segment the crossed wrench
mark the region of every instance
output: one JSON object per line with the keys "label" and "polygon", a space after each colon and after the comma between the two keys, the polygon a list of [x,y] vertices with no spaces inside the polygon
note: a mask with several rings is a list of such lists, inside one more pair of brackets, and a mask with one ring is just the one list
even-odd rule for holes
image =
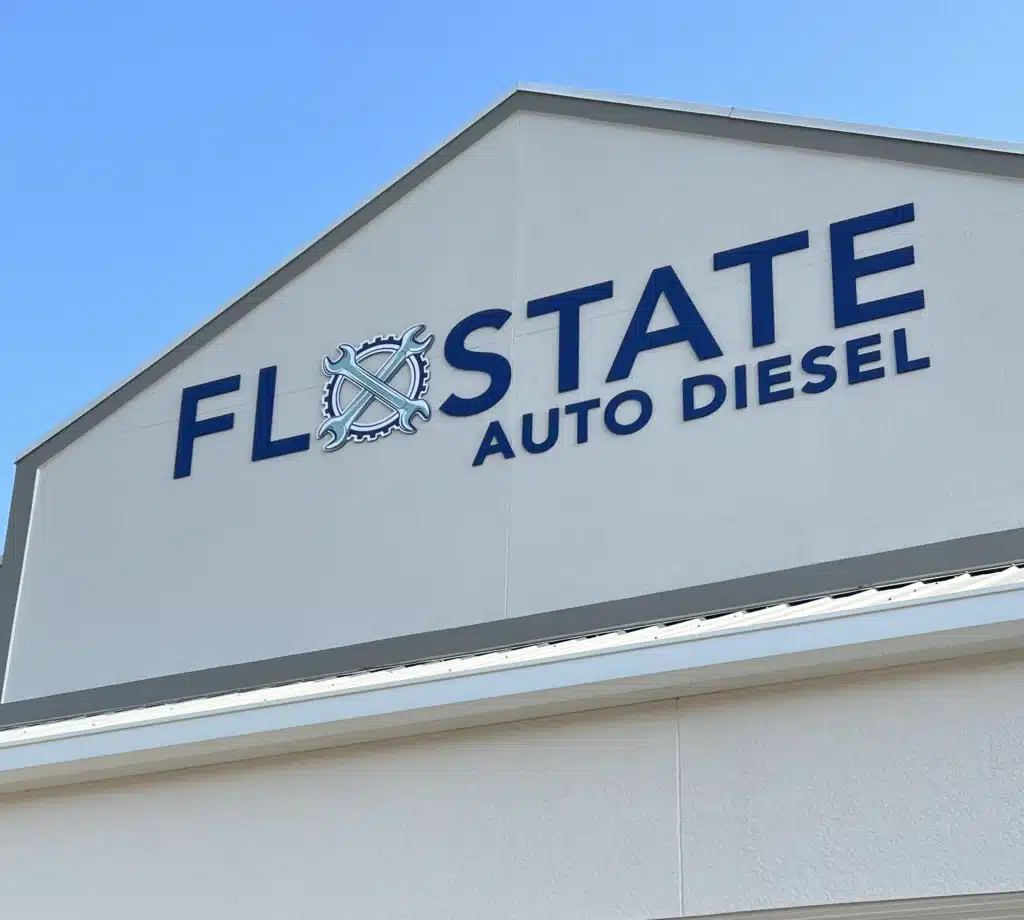
{"label": "crossed wrench", "polygon": [[324,421],[316,433],[318,439],[330,434],[332,439],[324,446],[324,451],[333,451],[345,445],[352,426],[376,398],[398,413],[398,426],[405,433],[416,433],[412,422],[417,414],[428,420],[432,411],[424,399],[412,399],[387,385],[410,356],[426,351],[433,342],[433,334],[420,342],[416,337],[426,329],[422,324],[408,328],[402,335],[397,349],[375,375],[360,366],[356,359],[355,349],[345,343],[339,346],[340,357],[334,362],[325,356],[322,367],[325,376],[339,375],[362,387],[362,391],[338,416]]}

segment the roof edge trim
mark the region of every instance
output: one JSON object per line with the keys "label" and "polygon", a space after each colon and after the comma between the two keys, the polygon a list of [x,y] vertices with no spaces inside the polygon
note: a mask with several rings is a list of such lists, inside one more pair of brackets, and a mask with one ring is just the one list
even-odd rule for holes
{"label": "roof edge trim", "polygon": [[1018,654],[1024,642],[1024,627],[1016,592],[994,592],[902,607],[897,617],[884,607],[854,611],[845,616],[803,620],[687,641],[675,641],[548,661],[526,661],[484,672],[441,675],[432,679],[337,694],[328,682],[324,692],[287,700],[257,693],[247,706],[236,697],[212,701],[225,709],[191,713],[175,707],[139,713],[140,720],[119,725],[120,719],[79,719],[49,726],[49,737],[18,739],[17,729],[0,749],[0,793],[148,772],[368,741],[649,701],[996,653]]}
{"label": "roof edge trim", "polygon": [[930,144],[1021,155],[1024,151],[1024,144],[990,139],[861,123],[727,106],[682,102],[621,94],[581,91],[537,84],[519,84],[517,90],[544,96],[607,103],[645,109],[672,111],[688,114],[705,115],[755,122]]}
{"label": "roof edge trim", "polygon": [[[234,299],[112,387],[22,451],[14,460],[18,464],[102,407],[111,412],[176,366],[329,252],[507,118],[521,110],[542,112],[547,107],[530,105],[531,98],[595,103],[601,105],[741,121],[768,126],[825,132],[1024,157],[1024,144],[1003,142],[735,108],[557,88],[522,83],[502,97],[387,184],[357,204],[346,216],[303,246]],[[133,393],[112,408],[106,405],[128,387]],[[45,459],[67,446],[61,443]]]}
{"label": "roof edge trim", "polygon": [[[479,124],[510,103],[519,91],[514,90],[506,94],[395,177],[359,202],[345,215],[298,249],[211,315],[183,334],[171,344],[138,367],[75,413],[53,427],[15,457],[16,464],[25,459],[125,388],[203,333],[206,328],[243,303],[255,299],[238,317],[231,317],[235,322],[301,272],[290,272],[288,278],[268,293],[261,290],[307,254],[329,241],[333,244],[318,253],[317,258],[303,263],[301,270],[305,270],[343,241],[328,240],[344,227],[361,217],[377,202],[415,175],[417,180],[414,186],[430,177],[417,175],[427,164]],[[393,203],[390,197],[384,207],[377,208],[353,229],[354,233]],[[494,124],[488,126],[488,131],[515,112],[510,111]],[[199,347],[215,337],[207,334]],[[400,197],[413,188],[402,188]],[[460,147],[445,163],[464,148]]]}

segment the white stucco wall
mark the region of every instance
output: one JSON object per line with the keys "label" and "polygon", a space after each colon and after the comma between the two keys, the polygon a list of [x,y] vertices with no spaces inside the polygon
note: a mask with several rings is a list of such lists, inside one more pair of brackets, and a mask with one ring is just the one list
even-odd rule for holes
{"label": "white stucco wall", "polygon": [[828,902],[1024,889],[1024,654],[1017,653],[618,709],[5,798],[0,801],[0,900],[3,916],[103,918],[290,918],[295,917],[430,918],[652,918]]}
{"label": "white stucco wall", "polygon": [[990,658],[965,664],[891,670],[877,676],[799,683],[775,690],[707,697],[680,708],[684,890],[686,912],[694,914],[860,900],[876,900],[1023,889],[1024,881],[1024,658]]}

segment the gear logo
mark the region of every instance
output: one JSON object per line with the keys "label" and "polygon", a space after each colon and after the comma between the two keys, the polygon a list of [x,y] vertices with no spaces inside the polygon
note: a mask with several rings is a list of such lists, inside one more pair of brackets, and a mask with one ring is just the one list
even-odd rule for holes
{"label": "gear logo", "polygon": [[322,404],[324,419],[317,432],[317,439],[329,438],[322,448],[326,452],[338,450],[349,441],[372,441],[388,435],[397,428],[407,434],[415,434],[414,420],[417,415],[425,421],[431,418],[431,408],[424,398],[428,389],[430,370],[426,353],[433,343],[433,334],[419,339],[426,327],[421,324],[408,328],[401,336],[385,335],[365,341],[357,347],[346,344],[338,345],[338,357],[325,356],[322,363],[323,374],[328,378],[323,390]]}

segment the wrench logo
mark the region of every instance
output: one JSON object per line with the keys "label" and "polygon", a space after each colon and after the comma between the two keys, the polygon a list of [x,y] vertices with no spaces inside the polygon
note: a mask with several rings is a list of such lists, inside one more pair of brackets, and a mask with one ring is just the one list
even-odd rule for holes
{"label": "wrench logo", "polygon": [[433,334],[419,339],[426,327],[421,324],[410,327],[400,336],[379,336],[354,347],[348,344],[339,344],[337,357],[325,356],[321,367],[327,379],[322,399],[324,420],[317,432],[317,439],[328,439],[323,447],[325,452],[337,451],[349,441],[371,441],[388,435],[397,428],[407,434],[415,433],[414,419],[419,416],[425,421],[431,418],[431,408],[424,398],[428,388],[430,369],[426,353],[433,343]]}

